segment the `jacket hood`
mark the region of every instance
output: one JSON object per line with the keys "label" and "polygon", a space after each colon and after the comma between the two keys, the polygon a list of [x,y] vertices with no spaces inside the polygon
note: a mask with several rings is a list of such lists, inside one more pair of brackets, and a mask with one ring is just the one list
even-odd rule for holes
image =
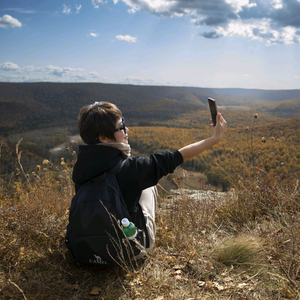
{"label": "jacket hood", "polygon": [[80,185],[84,183],[93,178],[98,176],[114,167],[122,158],[122,154],[121,151],[113,147],[103,146],[98,144],[96,145],[80,145],[79,148],[77,160],[74,167],[73,172],[73,180],[76,185]]}

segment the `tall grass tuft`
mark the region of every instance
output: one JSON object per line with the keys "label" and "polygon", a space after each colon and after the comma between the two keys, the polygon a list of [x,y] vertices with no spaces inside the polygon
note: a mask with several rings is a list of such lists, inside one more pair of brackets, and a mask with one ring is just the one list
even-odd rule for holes
{"label": "tall grass tuft", "polygon": [[243,234],[236,236],[230,236],[229,238],[225,238],[216,244],[213,253],[215,260],[225,265],[253,265],[257,264],[262,261],[262,248],[261,242],[259,238],[249,234]]}

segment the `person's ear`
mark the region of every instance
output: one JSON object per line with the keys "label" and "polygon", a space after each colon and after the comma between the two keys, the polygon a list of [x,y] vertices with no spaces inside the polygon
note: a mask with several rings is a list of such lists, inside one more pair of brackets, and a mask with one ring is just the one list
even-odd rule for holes
{"label": "person's ear", "polygon": [[108,143],[109,141],[109,139],[104,136],[99,135],[99,141],[102,143]]}

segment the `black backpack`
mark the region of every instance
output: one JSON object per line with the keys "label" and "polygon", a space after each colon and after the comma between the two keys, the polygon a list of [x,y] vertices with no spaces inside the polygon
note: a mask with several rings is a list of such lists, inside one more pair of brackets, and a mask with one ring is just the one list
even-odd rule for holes
{"label": "black backpack", "polygon": [[[99,176],[92,179],[80,186],[75,196],[73,197],[69,213],[69,223],[67,227],[66,240],[66,244],[76,260],[83,264],[114,266],[123,266],[140,253],[148,242],[148,234],[139,228],[135,242],[126,238],[121,227],[120,219],[127,218],[132,221],[137,220],[137,216],[130,215],[124,201],[115,176],[116,173],[120,168],[123,161],[120,161],[113,169]],[[137,209],[136,211],[144,221],[144,217],[141,210]]]}

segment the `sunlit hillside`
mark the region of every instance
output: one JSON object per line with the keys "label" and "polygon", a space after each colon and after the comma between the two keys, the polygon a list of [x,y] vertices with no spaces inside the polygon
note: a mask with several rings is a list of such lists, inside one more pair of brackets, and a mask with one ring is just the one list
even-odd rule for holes
{"label": "sunlit hillside", "polygon": [[[231,128],[230,123],[230,114],[228,114],[228,127],[226,139],[216,146],[199,156],[184,164],[186,168],[204,173],[209,174],[211,183],[229,188],[228,176],[243,170],[246,165],[258,166],[263,170],[271,174],[286,174],[290,172],[300,172],[300,156],[299,152],[300,134],[300,117],[290,120],[261,125],[266,119],[259,114],[255,115],[246,123],[244,122],[239,126]],[[207,124],[200,125],[196,122],[191,121],[193,129],[182,126],[181,128],[158,127],[133,127],[130,131],[130,142],[133,148],[139,149],[140,152],[148,154],[165,149],[169,149],[173,150],[178,149],[188,144],[208,137],[213,134],[213,129]],[[179,120],[184,123],[186,120]]]}
{"label": "sunlit hillside", "polygon": [[292,118],[296,117],[300,115],[300,97],[298,97],[298,98],[282,102],[279,102],[274,108],[269,111],[272,115],[280,117],[291,118]]}

